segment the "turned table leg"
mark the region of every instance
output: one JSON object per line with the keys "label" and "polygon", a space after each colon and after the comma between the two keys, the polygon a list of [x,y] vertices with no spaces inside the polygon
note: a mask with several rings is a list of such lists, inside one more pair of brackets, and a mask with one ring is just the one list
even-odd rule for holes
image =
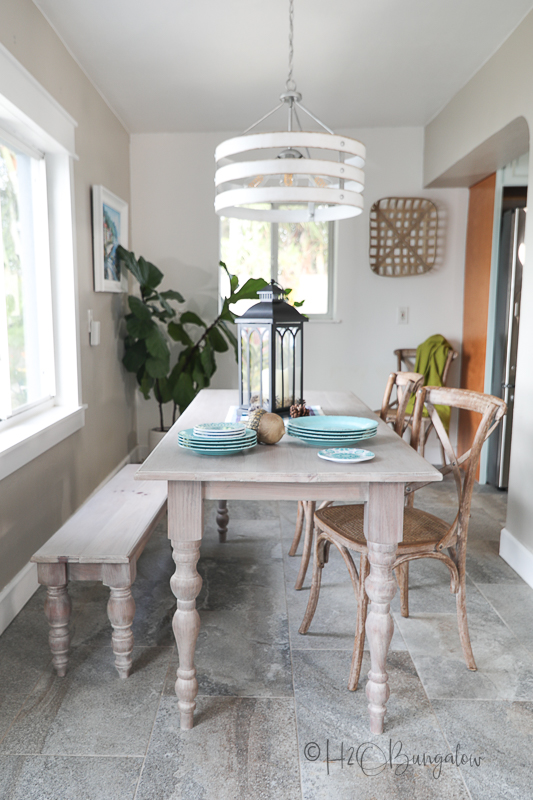
{"label": "turned table leg", "polygon": [[107,607],[107,613],[113,629],[112,638],[113,653],[115,654],[115,665],[120,677],[125,680],[130,672],[132,665],[132,655],[134,640],[131,628],[135,613],[135,604],[130,587],[120,588],[110,587],[110,596]]}
{"label": "turned table leg", "polygon": [[397,542],[401,540],[403,528],[403,484],[371,484],[369,488],[369,498],[365,515],[365,535],[367,539],[370,572],[365,582],[365,586],[370,603],[366,624],[366,633],[369,644],[371,663],[366,692],[369,703],[370,727],[372,733],[379,734],[383,732],[386,704],[390,694],[386,669],[386,660],[394,628],[392,617],[390,613],[390,603],[396,591],[396,582],[394,578],[392,567],[396,557]]}
{"label": "turned table leg", "polygon": [[59,677],[65,677],[70,639],[68,626],[71,612],[71,603],[66,584],[58,586],[47,586],[47,595],[44,606],[44,610],[50,626],[49,641],[53,664]]}
{"label": "turned table leg", "polygon": [[219,542],[222,543],[226,542],[226,538],[229,519],[229,513],[227,507],[227,500],[218,500],[216,519],[219,538]]}
{"label": "turned table leg", "polygon": [[180,726],[183,731],[193,728],[193,715],[196,705],[195,699],[198,692],[198,685],[194,660],[195,647],[200,627],[200,618],[196,608],[196,598],[202,586],[202,580],[196,568],[200,553],[200,547],[203,530],[202,484],[198,483],[178,482],[169,482],[168,501],[168,534],[171,541],[176,570],[170,581],[172,591],[177,601],[177,607],[172,624],[178,650],[179,662],[175,687],[179,702],[180,718]]}

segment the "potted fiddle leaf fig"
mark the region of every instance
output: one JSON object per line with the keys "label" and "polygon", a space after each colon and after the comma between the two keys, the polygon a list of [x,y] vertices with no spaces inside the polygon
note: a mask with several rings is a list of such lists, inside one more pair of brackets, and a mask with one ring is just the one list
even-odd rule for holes
{"label": "potted fiddle leaf fig", "polygon": [[[129,372],[135,373],[138,385],[145,399],[155,398],[159,407],[159,432],[165,432],[164,405],[172,402],[172,424],[176,418],[178,410],[181,414],[201,389],[208,387],[217,367],[216,355],[233,347],[237,359],[237,341],[231,327],[236,318],[230,307],[242,299],[256,299],[258,290],[268,284],[263,278],[250,278],[241,287],[237,276],[231,275],[223,261],[220,265],[228,275],[231,293],[223,300],[220,312],[212,322],[207,323],[192,310],[179,311],[177,305],[186,302],[180,292],[173,290],[158,291],[164,274],[152,263],[119,246],[116,253],[121,269],[128,269],[139,284],[140,296],[128,295],[129,313],[125,317],[127,331],[123,364]],[[175,356],[176,348],[172,347],[173,342],[181,346]]]}

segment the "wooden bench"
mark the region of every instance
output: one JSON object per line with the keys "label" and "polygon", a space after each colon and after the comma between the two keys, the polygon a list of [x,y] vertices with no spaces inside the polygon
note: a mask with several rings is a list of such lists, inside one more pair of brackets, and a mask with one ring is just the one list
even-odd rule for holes
{"label": "wooden bench", "polygon": [[167,481],[135,481],[133,476],[140,465],[132,464],[123,468],[77,511],[33,556],[31,561],[37,563],[38,582],[48,587],[44,610],[50,626],[49,639],[53,663],[58,675],[64,677],[68,661],[69,635],[68,627],[72,604],[66,588],[70,580],[100,581],[111,589],[107,612],[113,629],[112,643],[116,667],[121,678],[127,678],[132,665],[133,636],[131,628],[135,612],[135,603],[131,593],[131,586],[136,576],[137,560],[155,527],[166,511],[167,493]]}

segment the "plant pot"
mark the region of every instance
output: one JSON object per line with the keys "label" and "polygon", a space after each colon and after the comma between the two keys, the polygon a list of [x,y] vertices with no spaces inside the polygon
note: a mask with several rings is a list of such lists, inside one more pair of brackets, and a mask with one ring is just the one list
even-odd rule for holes
{"label": "plant pot", "polygon": [[149,453],[151,453],[168,432],[169,428],[165,428],[162,430],[159,428],[149,429],[149,438],[148,443],[149,449]]}

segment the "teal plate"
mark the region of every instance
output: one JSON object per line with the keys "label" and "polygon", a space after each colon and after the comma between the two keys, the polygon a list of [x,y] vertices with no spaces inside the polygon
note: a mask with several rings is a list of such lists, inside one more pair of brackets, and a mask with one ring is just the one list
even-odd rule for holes
{"label": "teal plate", "polygon": [[228,448],[219,448],[213,449],[203,448],[199,448],[177,442],[182,449],[190,450],[200,455],[213,456],[226,456],[244,452],[254,448],[256,444],[250,444],[238,447]]}
{"label": "teal plate", "polygon": [[255,431],[247,429],[243,435],[239,434],[233,438],[224,437],[223,441],[218,439],[214,440],[207,437],[194,435],[194,428],[179,431],[178,438],[178,443],[182,446],[201,449],[206,448],[210,450],[218,449],[223,450],[227,448],[236,449],[246,446],[254,446],[257,442],[257,435]]}
{"label": "teal plate", "polygon": [[360,449],[341,447],[343,448],[331,448],[322,450],[317,454],[320,458],[340,463],[358,463],[370,460],[374,458],[375,454],[371,451]]}
{"label": "teal plate", "polygon": [[346,437],[324,441],[324,439],[316,439],[300,437],[293,433],[289,434],[295,438],[298,438],[300,441],[309,446],[323,448],[325,444],[329,445],[332,447],[346,447],[357,443],[362,440],[372,438],[376,435],[377,431],[374,431],[365,435],[358,436],[352,439]]}
{"label": "teal plate", "polygon": [[314,431],[318,433],[326,433],[330,432],[345,433],[359,433],[375,429],[377,425],[377,421],[372,419],[347,416],[325,415],[310,417],[302,417],[290,420],[288,427],[293,430],[301,429],[306,432]]}

